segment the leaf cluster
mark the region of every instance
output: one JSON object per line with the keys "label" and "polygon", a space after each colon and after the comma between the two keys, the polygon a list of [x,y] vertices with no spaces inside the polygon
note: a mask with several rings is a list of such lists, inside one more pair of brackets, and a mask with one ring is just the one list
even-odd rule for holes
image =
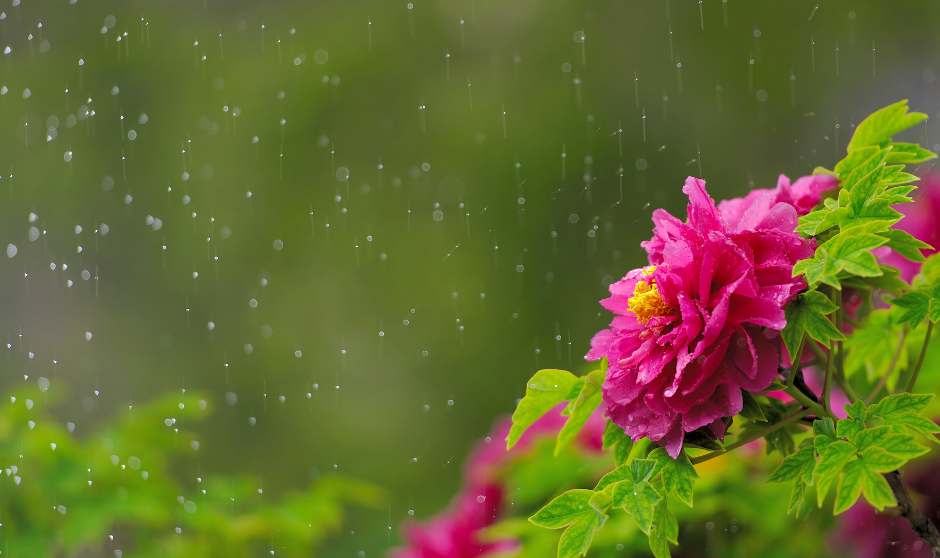
{"label": "leaf cluster", "polygon": [[831,418],[816,419],[813,424],[813,436],[803,440],[796,452],[785,458],[767,481],[773,483],[793,482],[788,513],[805,514],[810,508],[807,490],[815,486],[818,506],[822,507],[830,488],[836,486],[834,513],[839,514],[851,507],[863,493],[868,502],[880,511],[897,504],[891,489],[882,474],[898,469],[910,460],[927,453],[930,449],[918,442],[917,433],[935,441],[932,434],[940,431],[940,427],[920,414],[933,398],[933,394],[915,394],[904,393],[887,396],[875,405],[867,406],[861,401],[845,406],[848,417],[834,422]]}

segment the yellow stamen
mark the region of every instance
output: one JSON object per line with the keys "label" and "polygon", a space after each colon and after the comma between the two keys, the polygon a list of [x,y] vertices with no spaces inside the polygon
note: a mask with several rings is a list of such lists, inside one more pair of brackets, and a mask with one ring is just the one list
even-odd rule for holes
{"label": "yellow stamen", "polygon": [[[636,283],[633,296],[628,301],[628,309],[637,316],[637,321],[642,324],[648,323],[651,318],[672,313],[675,311],[663,301],[659,293],[655,280],[651,279],[649,283],[641,280]],[[655,271],[656,267],[652,266],[643,270],[643,275],[650,275]]]}

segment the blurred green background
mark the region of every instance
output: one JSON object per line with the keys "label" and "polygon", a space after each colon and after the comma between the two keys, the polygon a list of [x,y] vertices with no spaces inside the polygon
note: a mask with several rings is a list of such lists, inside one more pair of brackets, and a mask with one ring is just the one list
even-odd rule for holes
{"label": "blurred green background", "polygon": [[[682,183],[687,175],[702,176],[716,200],[775,185],[778,173],[801,176],[840,159],[854,127],[870,111],[903,98],[933,117],[939,112],[937,2],[743,2],[739,0],[577,1],[316,2],[12,0],[0,16],[0,242],[7,255],[0,264],[0,332],[7,342],[0,389],[11,394],[41,377],[50,379],[48,411],[77,441],[134,411],[130,408],[187,389],[204,395],[211,417],[186,426],[200,443],[170,467],[183,478],[237,475],[274,498],[334,474],[360,479],[388,490],[384,503],[355,508],[322,556],[380,555],[396,541],[403,518],[430,516],[456,492],[462,458],[498,415],[511,412],[527,378],[540,367],[578,368],[592,335],[610,320],[597,303],[609,283],[646,261],[638,242],[650,237],[650,213],[659,206],[684,217]],[[10,524],[1,506],[0,550],[14,553],[27,523]],[[934,146],[940,135],[935,118],[908,139]],[[2,467],[25,458],[14,449],[0,455]]]}

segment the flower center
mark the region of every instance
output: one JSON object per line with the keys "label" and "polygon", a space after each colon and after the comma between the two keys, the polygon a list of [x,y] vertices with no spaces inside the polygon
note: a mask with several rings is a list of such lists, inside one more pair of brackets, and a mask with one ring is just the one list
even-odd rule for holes
{"label": "flower center", "polygon": [[[638,323],[644,324],[648,323],[651,318],[672,313],[675,311],[663,301],[653,278],[648,282],[641,280],[637,282],[634,292],[632,297],[628,299],[628,309],[636,315]],[[651,275],[655,270],[657,266],[651,266],[643,271],[643,275]]]}

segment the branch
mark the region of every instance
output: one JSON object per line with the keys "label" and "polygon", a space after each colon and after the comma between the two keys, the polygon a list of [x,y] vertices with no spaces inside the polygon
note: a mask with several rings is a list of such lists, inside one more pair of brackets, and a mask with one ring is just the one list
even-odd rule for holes
{"label": "branch", "polygon": [[798,421],[810,413],[810,409],[804,408],[778,422],[768,426],[725,447],[724,449],[711,452],[695,458],[691,459],[693,465],[718,457],[760,438],[776,430],[787,426]]}
{"label": "branch", "polygon": [[917,508],[902,481],[899,471],[895,470],[884,475],[898,503],[895,508],[886,508],[882,514],[886,515],[904,517],[909,523],[914,532],[927,543],[935,556],[940,555],[940,532],[934,524]]}
{"label": "branch", "polygon": [[925,338],[919,358],[915,367],[906,391],[909,393],[913,390],[920,370],[924,360],[933,327],[933,322],[928,320],[928,324]]}

